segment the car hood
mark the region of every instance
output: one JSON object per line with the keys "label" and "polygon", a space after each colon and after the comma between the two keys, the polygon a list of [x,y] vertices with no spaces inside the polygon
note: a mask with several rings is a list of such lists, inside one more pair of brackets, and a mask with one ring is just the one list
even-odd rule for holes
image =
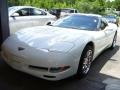
{"label": "car hood", "polygon": [[48,26],[38,26],[40,27],[36,27],[24,29],[17,32],[16,32],[14,36],[17,40],[18,41],[22,42],[32,47],[41,48],[45,48],[47,49],[57,44],[67,43],[68,46],[68,43],[73,44],[74,44],[75,41],[79,39],[77,38],[82,39],[84,37],[87,31],[79,30],[69,29],[56,27]]}

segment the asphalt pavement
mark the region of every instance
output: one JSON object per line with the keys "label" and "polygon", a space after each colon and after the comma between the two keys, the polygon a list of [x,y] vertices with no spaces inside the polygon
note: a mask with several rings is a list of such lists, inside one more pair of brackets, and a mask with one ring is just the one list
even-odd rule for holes
{"label": "asphalt pavement", "polygon": [[74,77],[75,76],[65,79],[66,80],[56,81],[54,82],[45,80],[38,78],[35,77],[19,71],[17,71],[13,69],[6,64],[2,58],[0,58],[0,90],[120,90],[120,54],[120,29],[118,35],[117,46],[112,50],[106,50],[97,58],[96,59],[92,64],[92,65],[91,69],[89,73],[86,77],[82,79]]}

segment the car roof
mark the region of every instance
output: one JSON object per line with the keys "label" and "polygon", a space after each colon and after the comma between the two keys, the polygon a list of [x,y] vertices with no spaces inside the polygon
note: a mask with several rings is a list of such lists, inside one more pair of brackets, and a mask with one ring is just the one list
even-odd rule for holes
{"label": "car roof", "polygon": [[33,8],[35,7],[27,6],[13,6],[8,8],[9,12],[9,17],[11,15],[16,11],[23,8]]}
{"label": "car roof", "polygon": [[8,7],[11,8],[17,9],[26,8],[34,8],[31,6],[11,6],[13,7]]}
{"label": "car roof", "polygon": [[36,7],[28,6],[11,6],[13,7],[9,7],[9,16],[14,12],[20,9],[25,8],[35,8],[43,11],[45,11],[41,9]]}
{"label": "car roof", "polygon": [[83,15],[90,16],[94,16],[99,18],[103,17],[101,15],[97,14],[85,13],[74,13],[70,15]]}

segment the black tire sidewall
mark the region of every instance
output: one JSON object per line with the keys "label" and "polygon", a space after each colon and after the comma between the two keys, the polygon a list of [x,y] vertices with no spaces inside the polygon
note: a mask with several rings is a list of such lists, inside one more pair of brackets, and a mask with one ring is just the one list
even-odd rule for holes
{"label": "black tire sidewall", "polygon": [[[84,60],[84,56],[85,57],[88,50],[92,50],[92,57],[93,59],[93,55],[94,51],[92,46],[87,45],[84,49],[82,54],[80,60],[78,68],[77,75],[78,76],[82,78],[86,76],[88,73],[85,74],[85,72],[84,74],[82,70],[84,69],[82,69]],[[88,70],[88,72],[89,72],[89,71]]]}
{"label": "black tire sidewall", "polygon": [[117,32],[116,32],[113,39],[112,44],[110,48],[110,49],[114,49],[115,48],[114,43],[115,37],[117,40]]}

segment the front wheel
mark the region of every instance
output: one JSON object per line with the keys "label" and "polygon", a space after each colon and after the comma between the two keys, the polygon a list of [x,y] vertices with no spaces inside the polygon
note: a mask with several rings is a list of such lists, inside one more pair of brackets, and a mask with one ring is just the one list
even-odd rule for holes
{"label": "front wheel", "polygon": [[83,51],[83,53],[82,53],[79,65],[77,73],[78,76],[83,77],[87,75],[89,71],[91,64],[93,60],[93,51],[94,51],[92,46],[87,45]]}

